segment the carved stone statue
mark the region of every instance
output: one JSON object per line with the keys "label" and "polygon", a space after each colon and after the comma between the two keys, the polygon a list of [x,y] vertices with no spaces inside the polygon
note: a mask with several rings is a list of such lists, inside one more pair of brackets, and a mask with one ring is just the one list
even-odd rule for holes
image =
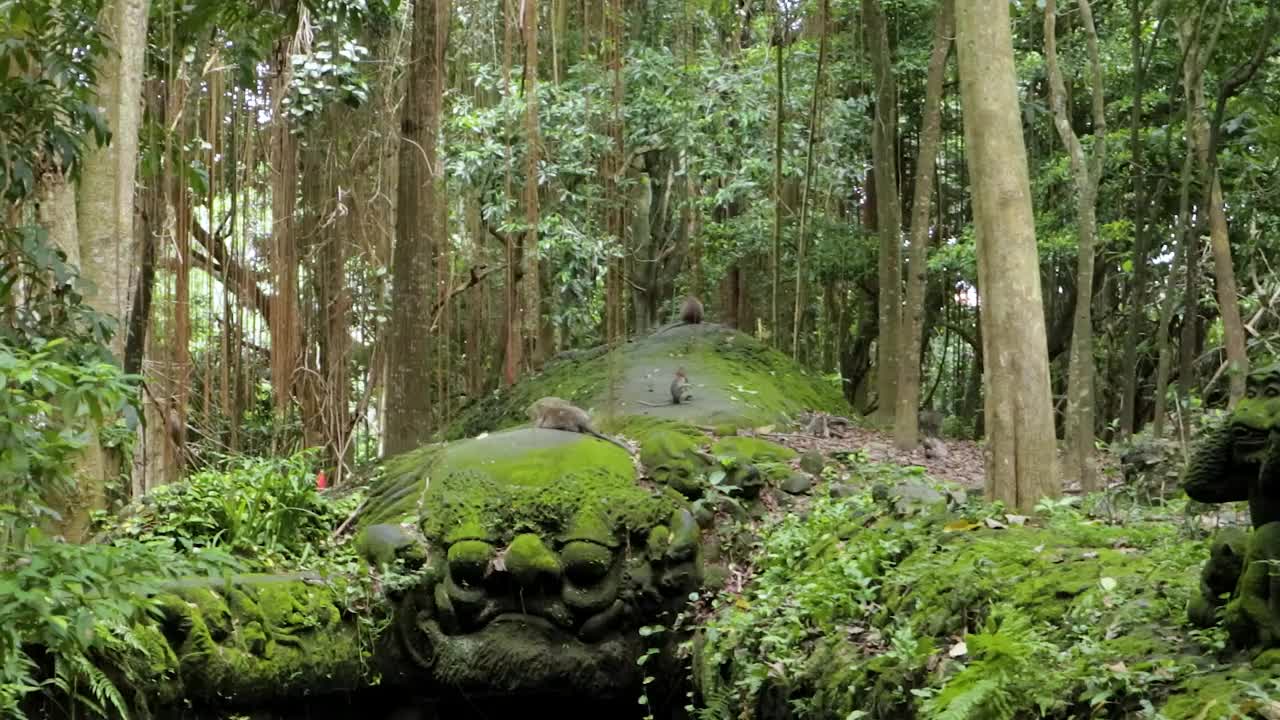
{"label": "carved stone statue", "polygon": [[1227,419],[1198,438],[1185,473],[1184,486],[1189,498],[1206,504],[1248,501],[1253,530],[1243,541],[1238,534],[1218,538],[1202,575],[1201,595],[1192,601],[1189,613],[1193,622],[1205,626],[1217,623],[1217,608],[1222,608],[1222,619],[1236,647],[1262,649],[1280,647],[1280,364],[1255,369],[1248,377],[1246,395]]}

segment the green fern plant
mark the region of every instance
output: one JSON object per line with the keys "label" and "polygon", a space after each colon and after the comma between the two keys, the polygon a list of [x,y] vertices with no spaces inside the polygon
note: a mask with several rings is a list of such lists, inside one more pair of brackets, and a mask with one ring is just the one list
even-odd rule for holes
{"label": "green fern plant", "polygon": [[1033,707],[1042,707],[1053,700],[1053,692],[1042,675],[1028,672],[1028,668],[1043,667],[1051,663],[1057,651],[1056,646],[1044,640],[1026,617],[1010,606],[995,606],[982,632],[968,635],[965,640],[968,654],[974,659],[965,668],[948,681],[937,695],[924,701],[920,716],[946,720],[1009,720]]}

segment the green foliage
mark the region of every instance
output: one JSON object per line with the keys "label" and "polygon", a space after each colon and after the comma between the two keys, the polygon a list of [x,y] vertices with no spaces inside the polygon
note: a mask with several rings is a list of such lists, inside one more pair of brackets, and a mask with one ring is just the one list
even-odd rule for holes
{"label": "green foliage", "polygon": [[282,101],[286,112],[295,125],[295,131],[299,130],[331,104],[341,103],[353,108],[363,105],[369,98],[368,81],[361,73],[358,65],[368,57],[368,49],[352,40],[344,40],[340,44],[326,39],[320,41],[310,54],[292,56],[293,76],[288,96]]}
{"label": "green foliage", "polygon": [[350,501],[341,504],[328,501],[315,489],[310,451],[285,458],[229,458],[224,469],[199,471],[183,482],[162,486],[145,495],[112,531],[117,535],[141,540],[170,539],[192,547],[219,547],[270,568],[285,563],[303,563],[326,544],[330,534],[350,511]]}
{"label": "green foliage", "polygon": [[[1182,501],[1169,501],[1155,509],[1140,505],[1122,515],[1097,504],[1097,498],[1045,501],[1032,518],[1009,516],[999,506],[965,503],[946,522],[927,516],[895,518],[872,490],[841,500],[817,499],[805,520],[789,516],[762,531],[750,580],[743,589],[718,596],[704,630],[706,641],[696,666],[704,703],[719,705],[718,718],[783,698],[799,718],[839,717],[872,718],[1153,717],[1164,708],[1167,717],[1193,717],[1210,696],[1247,707],[1249,682],[1269,671],[1242,672],[1213,668],[1211,658],[1225,651],[1223,632],[1192,630],[1185,611],[1207,552],[1203,539],[1188,537],[1170,516],[1181,512]],[[872,463],[857,455],[846,458],[847,472],[867,487],[899,484],[911,471]]]}
{"label": "green foliage", "polygon": [[733,662],[734,694],[744,698],[757,697],[770,677],[792,678],[806,674],[814,639],[869,620],[876,610],[884,570],[907,549],[901,530],[882,533],[861,532],[863,517],[874,509],[874,501],[868,492],[840,501],[818,499],[806,519],[791,515],[764,532],[752,552],[755,574],[753,583],[738,597],[720,596],[712,602],[717,617],[706,627],[703,666],[714,668]]}
{"label": "green foliage", "polygon": [[1057,703],[1062,694],[1061,677],[1028,672],[1029,668],[1051,666],[1057,658],[1056,647],[1042,639],[1030,620],[1017,608],[1006,604],[993,608],[983,631],[966,635],[967,648],[973,659],[965,668],[949,679],[938,694],[924,703],[921,709],[922,715],[940,720],[1009,720],[1025,708],[1036,707],[1041,712]]}
{"label": "green foliage", "polygon": [[101,0],[76,0],[54,3],[37,0],[0,0],[0,26],[5,30],[0,42],[0,117],[6,118],[0,130],[0,197],[18,201],[32,194],[46,172],[77,174],[88,138],[104,145],[110,134],[103,118],[91,101],[90,92],[96,76],[96,62],[102,49],[97,20]]}
{"label": "green foliage", "polygon": [[[13,479],[0,489],[0,544],[12,539],[22,540],[22,530],[55,514],[48,506],[50,497],[73,487],[72,474],[80,452],[96,434],[101,440],[110,435],[115,444],[124,447],[137,421],[135,378],[123,374],[105,345],[115,330],[112,320],[88,307],[82,300],[83,288],[76,269],[67,263],[64,255],[50,246],[42,229],[28,226],[3,234],[10,263],[0,266],[0,307],[12,308],[0,321],[0,476]],[[116,429],[123,418],[123,433]]]}
{"label": "green foliage", "polygon": [[137,624],[159,609],[153,597],[158,585],[169,578],[233,571],[237,566],[231,558],[217,551],[179,551],[177,545],[166,540],[128,541],[107,545],[72,545],[48,540],[39,531],[30,530],[21,545],[0,549],[0,680],[0,717],[23,718],[33,695],[42,694],[62,705],[76,707],[94,717],[131,718],[128,684],[155,679],[137,675],[151,649],[137,634]]}

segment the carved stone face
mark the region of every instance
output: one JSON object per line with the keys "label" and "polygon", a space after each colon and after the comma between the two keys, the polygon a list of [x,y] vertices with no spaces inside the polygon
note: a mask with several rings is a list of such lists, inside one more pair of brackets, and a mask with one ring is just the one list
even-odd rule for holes
{"label": "carved stone face", "polygon": [[1230,420],[1233,443],[1237,457],[1241,459],[1252,458],[1264,448],[1268,436],[1273,430],[1280,429],[1280,365],[1272,365],[1252,371],[1247,380],[1245,397],[1238,402]]}
{"label": "carved stone face", "polygon": [[[399,635],[409,655],[443,685],[474,693],[520,694],[553,688],[592,698],[606,698],[634,688],[639,679],[636,662],[643,649],[638,627],[657,622],[659,612],[680,608],[700,582],[698,563],[699,530],[682,498],[670,490],[641,487],[627,454],[587,436],[550,430],[518,430],[449,446],[419,473],[421,517],[430,568],[420,585],[406,593],[399,611]],[[375,494],[413,496],[393,478]]]}

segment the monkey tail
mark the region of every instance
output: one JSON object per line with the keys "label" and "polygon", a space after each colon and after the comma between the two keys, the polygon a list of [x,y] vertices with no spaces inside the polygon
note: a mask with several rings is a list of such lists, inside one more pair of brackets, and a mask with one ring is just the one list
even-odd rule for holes
{"label": "monkey tail", "polygon": [[629,454],[631,454],[631,449],[627,446],[619,441],[595,431],[587,431],[593,436],[612,443],[621,448]]}
{"label": "monkey tail", "polygon": [[642,400],[637,402],[641,404],[651,407],[665,407],[675,403],[650,403]]}

